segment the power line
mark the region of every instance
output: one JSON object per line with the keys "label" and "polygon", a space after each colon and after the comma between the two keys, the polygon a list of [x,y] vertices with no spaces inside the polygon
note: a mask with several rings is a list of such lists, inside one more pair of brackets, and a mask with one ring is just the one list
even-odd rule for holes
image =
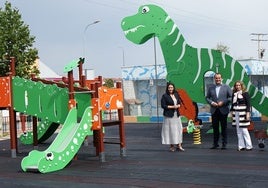
{"label": "power line", "polygon": [[251,35],[256,36],[257,36],[257,39],[251,39],[251,41],[257,41],[258,43],[258,58],[261,59],[262,59],[265,51],[265,49],[261,48],[260,45],[261,41],[268,41],[267,39],[261,39],[265,36],[268,35],[267,33],[251,33]]}

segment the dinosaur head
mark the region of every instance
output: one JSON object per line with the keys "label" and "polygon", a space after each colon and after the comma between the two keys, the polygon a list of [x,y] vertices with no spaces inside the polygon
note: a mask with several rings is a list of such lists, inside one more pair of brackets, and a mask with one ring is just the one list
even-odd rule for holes
{"label": "dinosaur head", "polygon": [[144,5],[139,8],[139,9],[137,14],[127,17],[124,18],[121,23],[121,27],[125,34],[126,38],[136,44],[142,44],[144,43],[155,35],[155,36],[159,37],[159,34],[160,36],[162,32],[167,32],[169,31],[167,27],[169,26],[167,26],[171,20],[170,19],[166,12],[161,8],[155,5]]}

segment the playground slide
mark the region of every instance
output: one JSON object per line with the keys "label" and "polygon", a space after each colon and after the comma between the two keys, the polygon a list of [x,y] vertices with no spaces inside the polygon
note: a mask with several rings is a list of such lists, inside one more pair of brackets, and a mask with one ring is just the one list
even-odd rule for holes
{"label": "playground slide", "polygon": [[74,108],[70,110],[64,123],[62,128],[53,142],[45,151],[40,151],[34,150],[30,152],[28,156],[22,159],[21,166],[24,171],[38,171],[42,173],[46,173],[55,171],[63,169],[73,158],[78,151],[82,144],[86,136],[92,134],[91,128],[92,126],[92,118],[91,107],[85,108],[85,110],[80,123],[77,123],[77,110],[78,109]]}
{"label": "playground slide", "polygon": [[[56,130],[59,126],[60,124],[52,122],[51,121],[42,119],[38,124],[37,128],[38,142],[41,143],[49,138]],[[19,138],[22,144],[33,144],[33,132],[31,131],[27,131],[27,132],[21,135],[20,138]]]}

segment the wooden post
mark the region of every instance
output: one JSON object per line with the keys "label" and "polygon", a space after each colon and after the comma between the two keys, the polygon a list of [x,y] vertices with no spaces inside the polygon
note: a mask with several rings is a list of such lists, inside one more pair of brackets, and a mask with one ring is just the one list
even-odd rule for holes
{"label": "wooden post", "polygon": [[[94,131],[94,141],[96,149],[96,155],[99,156],[99,160],[102,162],[105,162],[104,144],[103,124],[102,121],[102,114],[100,110],[99,114],[100,122],[100,126],[101,126],[100,130],[98,130]],[[95,83],[94,88],[95,93],[92,95],[96,98],[99,98],[98,89],[98,88],[102,86],[102,76],[98,76],[98,82]]]}
{"label": "wooden post", "polygon": [[81,88],[83,84],[82,76],[83,74],[82,70],[83,72],[83,68],[84,58],[80,58],[78,67],[79,73],[79,83]]}
{"label": "wooden post", "polygon": [[76,102],[74,98],[74,82],[73,75],[73,71],[69,71],[68,74],[68,81],[69,97],[69,102],[68,106],[69,110],[75,107],[76,106]]}
{"label": "wooden post", "polygon": [[37,149],[38,147],[38,135],[37,128],[38,118],[35,116],[32,117],[33,132],[33,143],[34,149]]}
{"label": "wooden post", "polygon": [[[123,109],[118,109],[118,117],[120,122],[119,125],[120,142],[120,154],[122,157],[126,157],[126,142],[125,135],[124,118],[124,114]],[[116,84],[116,88],[122,88],[122,84],[121,82],[117,82]]]}
{"label": "wooden post", "polygon": [[[16,158],[17,148],[17,141],[16,118],[16,112],[14,110],[13,101],[11,97],[11,104],[9,108],[9,113],[10,131],[10,140],[11,156],[12,158]],[[10,62],[10,79],[12,82],[12,77],[15,76],[15,58],[13,57],[11,57]],[[12,96],[12,83],[10,86],[11,94]]]}
{"label": "wooden post", "polygon": [[26,133],[26,125],[25,127],[26,121],[26,115],[22,113],[20,113],[21,129],[21,131],[24,133]]}

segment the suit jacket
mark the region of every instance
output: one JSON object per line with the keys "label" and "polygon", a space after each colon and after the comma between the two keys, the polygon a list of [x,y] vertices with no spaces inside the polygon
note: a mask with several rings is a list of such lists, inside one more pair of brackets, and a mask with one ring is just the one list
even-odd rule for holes
{"label": "suit jacket", "polygon": [[[173,100],[169,94],[166,93],[162,95],[161,102],[161,106],[163,109],[163,115],[167,117],[173,117],[174,115],[175,110],[177,111],[177,115],[180,116],[179,110],[177,109],[169,109],[168,106],[171,105],[175,105]],[[180,104],[181,103],[179,95],[176,91],[174,94],[174,95],[177,100],[177,104],[176,105]]]}
{"label": "suit jacket", "polygon": [[[224,84],[222,84],[220,89],[219,91],[219,95],[217,98],[216,91],[216,86],[215,84],[208,88],[208,89],[206,97],[207,102],[209,103],[211,107],[210,110],[213,115],[217,108],[218,108],[222,114],[228,114],[229,112],[229,105],[232,99],[232,93],[231,89],[228,85]],[[220,102],[218,101],[223,101],[223,106],[219,107],[215,107],[211,105],[212,102]]]}

